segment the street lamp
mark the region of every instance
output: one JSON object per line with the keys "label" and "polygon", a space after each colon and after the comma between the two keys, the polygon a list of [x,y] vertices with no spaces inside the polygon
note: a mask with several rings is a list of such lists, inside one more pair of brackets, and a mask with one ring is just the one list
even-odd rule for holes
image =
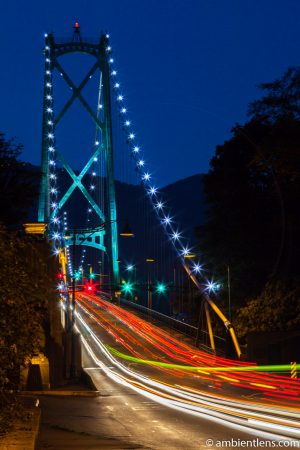
{"label": "street lamp", "polygon": [[131,229],[128,223],[128,221],[127,221],[121,233],[120,232],[120,236],[125,237],[134,237],[134,234]]}
{"label": "street lamp", "polygon": [[99,267],[99,279],[100,291],[102,288],[102,261],[98,261]]}
{"label": "street lamp", "polygon": [[[152,282],[150,270],[148,270],[147,276],[148,274],[147,281],[147,302],[148,308],[151,315],[152,305]],[[156,261],[153,258],[149,257],[147,258],[146,259],[146,263],[151,264],[152,264]]]}
{"label": "street lamp", "polygon": [[186,253],[185,255],[184,253],[184,258],[187,259],[192,259],[196,257],[196,254],[192,253]]}
{"label": "street lamp", "polygon": [[228,297],[228,310],[229,320],[231,323],[232,318],[231,307],[231,282],[230,271],[230,267],[228,263],[227,268],[227,279]]}
{"label": "street lamp", "polygon": [[132,264],[128,264],[125,268],[125,269],[127,272],[132,274],[133,272],[133,277],[132,277],[135,283],[136,283],[136,265]]}

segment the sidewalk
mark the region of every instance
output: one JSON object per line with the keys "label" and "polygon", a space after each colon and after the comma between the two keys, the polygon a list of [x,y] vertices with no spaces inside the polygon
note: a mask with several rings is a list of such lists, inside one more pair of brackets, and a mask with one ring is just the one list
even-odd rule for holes
{"label": "sidewalk", "polygon": [[[11,429],[4,437],[0,437],[0,450],[34,450],[38,448],[54,448],[58,450],[69,447],[62,446],[62,442],[58,443],[54,446],[46,444],[44,447],[40,447],[39,440],[39,432],[43,423],[43,417],[46,410],[48,409],[47,405],[51,397],[55,399],[56,416],[63,414],[63,406],[66,397],[76,400],[78,398],[90,399],[99,396],[99,391],[88,386],[92,382],[86,378],[86,383],[80,382],[75,384],[67,385],[63,387],[51,390],[37,391],[23,391],[20,396],[25,408],[23,419],[16,419]],[[74,446],[69,448],[75,449],[78,447]],[[72,404],[72,400],[68,403]]]}
{"label": "sidewalk", "polygon": [[13,426],[9,433],[3,437],[0,437],[0,450],[35,450],[39,431],[40,418],[41,414],[41,409],[34,406],[34,399],[28,399],[25,403],[29,405],[26,408],[24,412],[23,419],[16,419],[13,424]]}

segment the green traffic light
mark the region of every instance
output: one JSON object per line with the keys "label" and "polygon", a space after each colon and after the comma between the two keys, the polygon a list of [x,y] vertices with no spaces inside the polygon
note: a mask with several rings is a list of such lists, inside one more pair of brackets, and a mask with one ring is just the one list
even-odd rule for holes
{"label": "green traffic light", "polygon": [[158,283],[156,287],[156,291],[160,294],[164,294],[166,292],[167,288],[167,286],[163,283]]}
{"label": "green traffic light", "polygon": [[126,293],[131,293],[133,289],[133,287],[132,283],[128,282],[125,282],[122,287],[122,291]]}
{"label": "green traffic light", "polygon": [[94,273],[90,273],[90,279],[94,279],[95,278],[95,274]]}

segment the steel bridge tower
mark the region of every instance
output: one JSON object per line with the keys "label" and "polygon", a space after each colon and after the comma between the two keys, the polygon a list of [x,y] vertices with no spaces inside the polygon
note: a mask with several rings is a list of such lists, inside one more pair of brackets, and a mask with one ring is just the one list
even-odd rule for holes
{"label": "steel bridge tower", "polygon": [[[94,211],[99,222],[99,230],[83,230],[79,233],[74,234],[74,239],[69,239],[69,242],[65,241],[66,245],[87,245],[107,253],[113,284],[117,283],[119,279],[117,220],[114,178],[111,109],[110,75],[109,58],[108,35],[102,34],[97,44],[82,40],[79,23],[75,22],[73,37],[69,41],[56,42],[53,34],[45,34],[45,63],[43,109],[41,161],[42,178],[40,188],[38,216],[38,222],[47,224],[50,241],[56,239],[51,232],[51,224],[58,222],[63,207],[75,190],[79,189]],[[79,175],[76,174],[66,160],[62,152],[55,147],[55,129],[61,124],[63,117],[75,100],[79,101],[94,123],[100,138],[89,159]],[[104,156],[105,166],[107,201],[106,216],[82,183],[82,179],[102,151]],[[88,54],[94,58],[94,63],[80,84],[76,86],[59,61],[63,55],[72,54]],[[96,71],[100,71],[100,85],[102,100],[102,111],[101,118],[96,114],[82,95],[82,90]],[[72,96],[55,116],[52,108],[55,91],[52,87],[52,73],[56,70],[61,74],[72,91]],[[51,192],[55,192],[52,181],[55,177],[53,169],[58,161],[72,179],[72,184],[56,202],[51,201]]]}

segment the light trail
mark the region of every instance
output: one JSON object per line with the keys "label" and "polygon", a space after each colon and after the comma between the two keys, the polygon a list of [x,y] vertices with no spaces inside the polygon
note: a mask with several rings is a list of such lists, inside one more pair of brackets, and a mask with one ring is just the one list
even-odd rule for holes
{"label": "light trail", "polygon": [[[231,372],[236,371],[260,371],[264,372],[271,371],[286,371],[290,369],[290,365],[278,365],[256,366],[224,366],[218,367],[204,366],[186,366],[168,363],[157,361],[146,360],[130,356],[122,353],[112,347],[107,345],[107,349],[113,354],[121,358],[139,363],[144,364],[152,365],[162,367],[167,367],[190,371],[195,371],[202,370],[206,371],[205,373],[222,371],[222,372],[226,370]],[[295,368],[300,369],[300,364],[297,364]]]}
{"label": "light trail", "polygon": [[[115,340],[121,344],[133,354],[137,356],[142,357],[146,352],[150,353],[152,357],[158,356],[148,348],[141,344],[141,342],[129,334],[119,328],[113,323],[105,318],[105,316],[97,314],[97,311],[92,310],[92,313],[88,308],[87,302],[81,300],[80,307],[88,316],[97,322],[97,324],[115,338]],[[165,368],[161,368],[164,372],[172,375],[176,374],[178,376],[182,377],[182,372],[175,370],[170,371]],[[135,348],[141,348],[143,353],[138,352]],[[119,335],[122,334],[122,337]],[[132,345],[128,344],[131,343]]]}
{"label": "light trail", "polygon": [[184,412],[245,432],[253,434],[264,439],[279,440],[289,440],[293,438],[300,439],[300,424],[291,418],[299,418],[299,410],[275,407],[248,401],[237,401],[233,398],[207,394],[197,390],[189,391],[185,388],[166,384],[137,373],[120,363],[107,349],[79,313],[75,314],[88,337],[102,354],[114,365],[115,369],[112,369],[98,359],[94,351],[83,335],[82,338],[83,342],[89,354],[97,365],[112,379],[157,402]]}
{"label": "light trail", "polygon": [[[107,312],[117,319],[146,342],[151,345],[150,349],[126,333],[126,348],[137,358],[143,360],[155,358],[151,366],[170,371],[172,376],[181,376],[189,371],[193,376],[209,381],[215,380],[245,389],[263,393],[266,397],[282,399],[284,398],[294,402],[300,402],[300,383],[296,380],[291,380],[284,376],[264,373],[265,371],[270,370],[272,366],[264,366],[260,368],[253,363],[239,362],[238,368],[235,361],[207,354],[184,343],[169,335],[164,331],[127,311],[95,296],[79,294],[79,307],[83,301],[89,313],[97,321],[95,314],[95,306]],[[119,328],[115,329],[115,338],[122,343],[125,331]],[[168,366],[168,362],[160,361],[166,357],[184,364],[172,364]],[[103,327],[104,320],[111,330],[114,326],[109,321],[101,316],[102,323],[97,322]],[[283,366],[273,366],[275,371],[283,370]],[[143,355],[134,349],[141,348]],[[138,359],[131,361],[142,363]],[[129,348],[129,341],[134,345]],[[289,366],[285,365],[287,371]],[[145,358],[145,354],[150,357]],[[271,389],[273,393],[269,394]]]}

